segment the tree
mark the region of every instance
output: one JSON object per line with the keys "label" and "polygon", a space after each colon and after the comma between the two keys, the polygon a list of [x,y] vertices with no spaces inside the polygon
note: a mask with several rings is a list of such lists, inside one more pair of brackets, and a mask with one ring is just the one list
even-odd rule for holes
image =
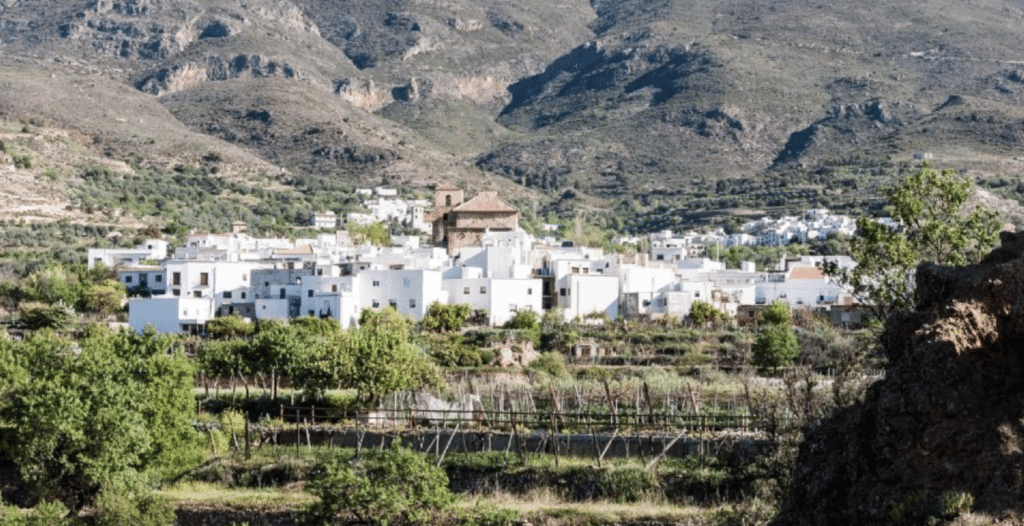
{"label": "tree", "polygon": [[435,301],[429,306],[426,314],[421,322],[421,327],[424,331],[441,333],[458,331],[462,329],[471,314],[471,308],[468,304],[446,305]]}
{"label": "tree", "polygon": [[346,338],[338,340],[342,348],[338,350],[345,358],[345,370],[341,375],[342,383],[357,390],[364,403],[372,404],[388,393],[414,388],[427,384],[435,385],[439,383],[439,377],[435,366],[422,350],[409,341],[411,322],[391,307],[375,312],[368,309],[362,312],[359,328],[350,330]]}
{"label": "tree", "polygon": [[799,348],[799,343],[795,334],[789,324],[770,325],[757,333],[753,347],[753,362],[756,367],[763,372],[769,369],[776,370],[779,366],[788,365],[796,358]]}
{"label": "tree", "polygon": [[701,326],[705,326],[709,323],[713,323],[726,320],[727,315],[707,302],[696,300],[691,305],[690,316],[693,323]]}
{"label": "tree", "polygon": [[60,499],[75,511],[92,502],[103,487],[129,482],[137,477],[170,478],[201,460],[202,448],[195,447],[199,437],[190,426],[194,413],[192,390],[195,372],[177,347],[175,338],[148,332],[140,337],[129,331],[113,332],[98,326],[89,326],[73,350],[72,342],[49,331],[35,332],[24,341],[0,348],[0,385],[4,386],[0,406],[0,420],[9,426],[0,429],[0,448],[16,467],[32,494],[39,499]]}
{"label": "tree", "polygon": [[328,455],[305,488],[320,500],[308,507],[299,519],[302,526],[328,526],[334,524],[337,515],[342,512],[353,513],[360,523],[386,526],[391,523],[412,524],[424,524],[431,518],[431,512],[443,510],[454,502],[454,496],[448,488],[448,479],[444,470],[431,464],[425,455],[399,446],[396,440],[389,449],[365,452],[363,458],[351,461],[338,454]]}
{"label": "tree", "polygon": [[247,338],[253,335],[255,331],[255,325],[246,321],[238,314],[228,316],[215,318],[207,321],[206,326],[207,333],[211,338],[218,339],[224,339]]}
{"label": "tree", "polygon": [[777,300],[772,302],[764,308],[758,317],[757,322],[759,324],[780,325],[785,324],[789,324],[791,319],[789,305],[785,302]]}
{"label": "tree", "polygon": [[857,264],[852,270],[842,269],[832,261],[825,266],[825,272],[851,288],[861,303],[871,307],[878,319],[885,320],[892,311],[912,308],[914,304],[914,270],[922,261],[944,265],[964,265],[979,260],[997,242],[1000,223],[995,213],[980,206],[968,213],[964,207],[971,193],[971,181],[959,177],[951,170],[936,171],[926,163],[917,171],[885,190],[892,218],[900,227],[891,227],[870,218],[862,217],[857,220],[857,233],[850,243],[850,254]]}

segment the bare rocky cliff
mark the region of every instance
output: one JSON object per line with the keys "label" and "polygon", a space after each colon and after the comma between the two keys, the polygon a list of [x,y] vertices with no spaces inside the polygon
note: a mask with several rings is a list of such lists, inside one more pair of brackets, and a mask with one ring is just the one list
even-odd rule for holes
{"label": "bare rocky cliff", "polygon": [[[891,363],[884,379],[871,386],[864,402],[838,411],[808,434],[799,455],[788,500],[773,525],[889,525],[896,506],[927,506],[950,494],[971,495],[975,511],[1010,525],[1024,519],[1024,328],[1024,234],[1003,233],[1001,246],[979,264],[961,268],[922,265],[917,271],[917,287],[921,294],[917,312],[902,313],[889,320],[880,340]],[[943,520],[941,509],[914,511]]]}

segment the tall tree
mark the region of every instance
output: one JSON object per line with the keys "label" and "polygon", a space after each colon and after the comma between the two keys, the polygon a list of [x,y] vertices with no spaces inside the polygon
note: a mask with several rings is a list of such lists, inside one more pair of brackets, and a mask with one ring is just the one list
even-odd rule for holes
{"label": "tall tree", "polygon": [[419,387],[426,384],[438,384],[439,377],[435,366],[426,354],[409,340],[410,321],[392,308],[386,308],[379,312],[366,310],[361,314],[360,327],[349,331],[349,337],[343,340],[346,368],[342,375],[343,383],[357,390],[364,403],[374,403],[387,393]]}
{"label": "tall tree", "polygon": [[886,225],[872,218],[862,217],[857,220],[857,233],[850,241],[851,255],[858,264],[851,270],[839,268],[834,262],[826,264],[825,271],[842,283],[851,287],[860,302],[872,308],[879,319],[886,319],[892,311],[912,308],[914,304],[914,271],[918,264],[925,261],[943,265],[962,265],[977,261],[996,244],[1000,223],[997,214],[980,206],[970,211],[964,209],[972,191],[971,181],[959,177],[950,169],[939,171],[926,164],[884,191],[889,203],[889,211],[896,225]]}

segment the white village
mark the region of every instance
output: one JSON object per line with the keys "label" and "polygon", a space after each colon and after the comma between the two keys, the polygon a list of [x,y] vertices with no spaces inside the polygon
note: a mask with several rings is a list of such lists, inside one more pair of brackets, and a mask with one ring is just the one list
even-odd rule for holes
{"label": "white village", "polygon": [[[128,323],[138,333],[150,325],[160,332],[202,335],[207,321],[218,316],[238,315],[251,320],[284,319],[307,316],[336,320],[344,329],[354,325],[363,310],[391,307],[414,321],[421,321],[432,303],[470,305],[476,319],[494,327],[504,324],[520,310],[545,311],[558,308],[568,320],[632,319],[688,316],[694,301],[709,303],[744,324],[754,320],[762,307],[777,300],[787,303],[794,312],[813,311],[840,326],[856,326],[861,314],[852,296],[822,273],[825,259],[847,268],[855,264],[847,255],[783,258],[775,269],[758,270],[752,261],[733,269],[704,255],[708,246],[779,245],[854,233],[854,220],[822,209],[809,210],[801,217],[768,218],[743,225],[743,233],[727,235],[723,232],[678,235],[668,230],[647,235],[650,252],[621,254],[559,241],[553,237],[537,239],[518,226],[519,212],[492,192],[483,192],[468,200],[457,186],[443,185],[436,188],[434,203],[401,200],[392,189],[359,190],[371,202],[370,213],[340,217],[331,212],[315,213],[311,219],[318,235],[303,240],[251,238],[240,221],[227,233],[192,232],[183,246],[171,249],[166,241],[151,238],[133,249],[90,249],[87,264],[116,268],[119,280],[129,292]],[[379,221],[399,221],[429,233],[429,244],[417,236],[394,236],[390,248],[355,242],[346,230],[328,231],[346,223],[365,224]],[[636,242],[638,238],[623,238],[619,242]]]}

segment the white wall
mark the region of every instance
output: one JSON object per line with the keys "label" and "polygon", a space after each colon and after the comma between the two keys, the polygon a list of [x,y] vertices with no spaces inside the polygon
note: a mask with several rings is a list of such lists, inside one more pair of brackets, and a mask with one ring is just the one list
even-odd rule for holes
{"label": "white wall", "polygon": [[129,300],[129,326],[138,333],[142,332],[147,324],[153,325],[160,333],[182,333],[182,324],[203,324],[212,317],[214,312],[211,300],[207,298],[181,298],[164,296],[149,298],[133,298]]}

